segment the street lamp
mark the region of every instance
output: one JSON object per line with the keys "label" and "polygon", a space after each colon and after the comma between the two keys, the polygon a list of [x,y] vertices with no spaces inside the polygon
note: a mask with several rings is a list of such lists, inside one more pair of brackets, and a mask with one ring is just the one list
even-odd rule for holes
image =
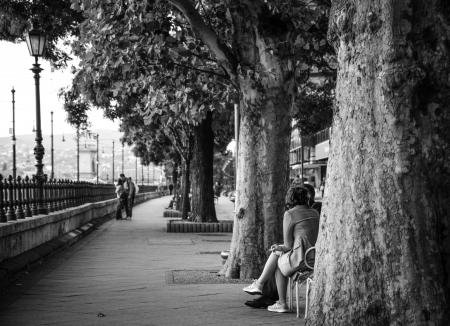
{"label": "street lamp", "polygon": [[98,185],[99,181],[99,135],[97,132],[96,139],[96,146],[97,144],[96,151],[96,182]]}
{"label": "street lamp", "polygon": [[113,139],[112,144],[112,179],[114,185],[115,179],[115,142]]}
{"label": "street lamp", "polygon": [[80,128],[78,125],[76,131],[77,154],[76,158],[77,174],[77,181],[81,180],[80,179],[80,170],[79,166],[80,160]]}
{"label": "street lamp", "polygon": [[12,135],[12,140],[13,160],[13,167],[12,172],[13,170],[13,175],[14,181],[16,178],[16,146],[15,127],[15,91],[13,87],[11,91],[12,95],[12,109],[13,117],[12,124],[13,122]]}
{"label": "street lamp", "polygon": [[51,175],[50,179],[54,180],[54,144],[53,127],[53,111],[51,111]]}
{"label": "street lamp", "polygon": [[42,56],[44,52],[47,39],[45,33],[33,26],[26,36],[26,41],[30,55],[35,57],[35,62],[30,70],[34,73],[35,85],[36,109],[36,145],[34,149],[34,152],[36,160],[36,165],[37,170],[36,175],[36,179],[38,187],[37,196],[37,209],[39,214],[47,214],[48,212],[46,207],[43,202],[43,187],[44,177],[42,160],[44,156],[45,150],[42,144],[41,117],[40,112],[40,94],[39,81],[40,77],[39,75],[42,70],[38,62],[38,58]]}

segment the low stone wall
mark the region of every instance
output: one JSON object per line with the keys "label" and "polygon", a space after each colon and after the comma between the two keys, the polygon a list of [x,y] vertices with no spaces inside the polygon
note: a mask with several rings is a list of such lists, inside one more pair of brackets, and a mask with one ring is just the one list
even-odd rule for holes
{"label": "low stone wall", "polygon": [[220,232],[231,233],[233,230],[233,221],[220,221],[215,223],[203,222],[194,222],[186,221],[178,219],[179,220],[169,220],[167,223],[167,232],[180,233],[216,233]]}
{"label": "low stone wall", "polygon": [[173,218],[182,217],[182,212],[177,210],[171,209],[166,209],[163,213],[163,217],[166,218]]}
{"label": "low stone wall", "polygon": [[[112,218],[114,216],[117,205],[117,199],[85,204],[81,206],[71,208],[51,213],[47,215],[38,215],[34,217],[0,224],[0,262],[7,260],[25,253],[46,243],[59,238],[96,220]],[[136,195],[135,204],[143,202],[150,199],[159,197],[163,194],[156,192],[151,193],[140,193]]]}

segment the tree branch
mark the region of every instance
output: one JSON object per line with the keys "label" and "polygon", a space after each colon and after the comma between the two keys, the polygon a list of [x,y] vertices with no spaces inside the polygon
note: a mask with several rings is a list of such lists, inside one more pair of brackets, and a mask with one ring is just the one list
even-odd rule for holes
{"label": "tree branch", "polygon": [[215,75],[222,78],[228,79],[228,75],[218,73],[213,71],[201,69],[202,68],[197,68],[192,66],[181,64],[174,61],[172,61],[173,63],[174,64],[181,67],[194,70],[197,71],[209,74]]}
{"label": "tree branch", "polygon": [[183,144],[178,134],[174,128],[170,126],[166,126],[168,127],[168,129],[172,135],[172,137],[168,137],[170,140],[171,138],[173,139],[172,144],[181,156],[186,160],[189,158],[185,155],[185,153],[183,149]]}
{"label": "tree branch", "polygon": [[201,16],[197,11],[189,0],[166,0],[178,9],[185,16],[191,27],[197,34],[197,35],[210,49],[217,59],[219,64],[222,65],[231,78],[234,79],[236,75],[236,66],[237,68],[236,60],[231,51],[231,49],[221,42],[217,35],[211,28],[206,25]]}
{"label": "tree branch", "polygon": [[214,63],[217,64],[217,60],[211,57],[207,58],[203,58],[200,54],[195,53],[192,51],[188,49],[184,49],[184,51],[186,51],[193,56],[194,56],[202,60],[203,61],[209,61]]}

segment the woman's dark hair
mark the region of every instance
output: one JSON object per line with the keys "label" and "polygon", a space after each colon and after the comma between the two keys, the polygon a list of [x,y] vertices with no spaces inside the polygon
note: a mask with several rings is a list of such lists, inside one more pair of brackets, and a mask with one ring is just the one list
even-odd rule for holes
{"label": "woman's dark hair", "polygon": [[314,204],[315,194],[315,190],[313,186],[309,184],[305,184],[303,185],[308,191],[308,206],[310,206],[310,207]]}
{"label": "woman's dark hair", "polygon": [[285,200],[286,208],[290,209],[298,205],[307,205],[308,203],[308,190],[302,185],[300,186],[296,185],[290,187],[286,195]]}
{"label": "woman's dark hair", "polygon": [[122,179],[119,178],[117,182],[117,185],[123,185],[123,183],[124,183]]}

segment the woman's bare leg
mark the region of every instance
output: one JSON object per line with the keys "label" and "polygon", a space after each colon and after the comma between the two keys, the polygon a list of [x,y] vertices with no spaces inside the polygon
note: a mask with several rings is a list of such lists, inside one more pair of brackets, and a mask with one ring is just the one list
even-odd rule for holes
{"label": "woman's bare leg", "polygon": [[265,282],[266,282],[272,277],[274,273],[277,268],[277,263],[279,256],[273,253],[272,252],[267,260],[263,270],[260,276],[257,280],[257,284],[262,286]]}
{"label": "woman's bare leg", "polygon": [[286,296],[287,288],[288,278],[284,276],[281,272],[279,268],[276,268],[275,275],[276,284],[279,297],[279,300],[278,300],[280,304],[286,304]]}

